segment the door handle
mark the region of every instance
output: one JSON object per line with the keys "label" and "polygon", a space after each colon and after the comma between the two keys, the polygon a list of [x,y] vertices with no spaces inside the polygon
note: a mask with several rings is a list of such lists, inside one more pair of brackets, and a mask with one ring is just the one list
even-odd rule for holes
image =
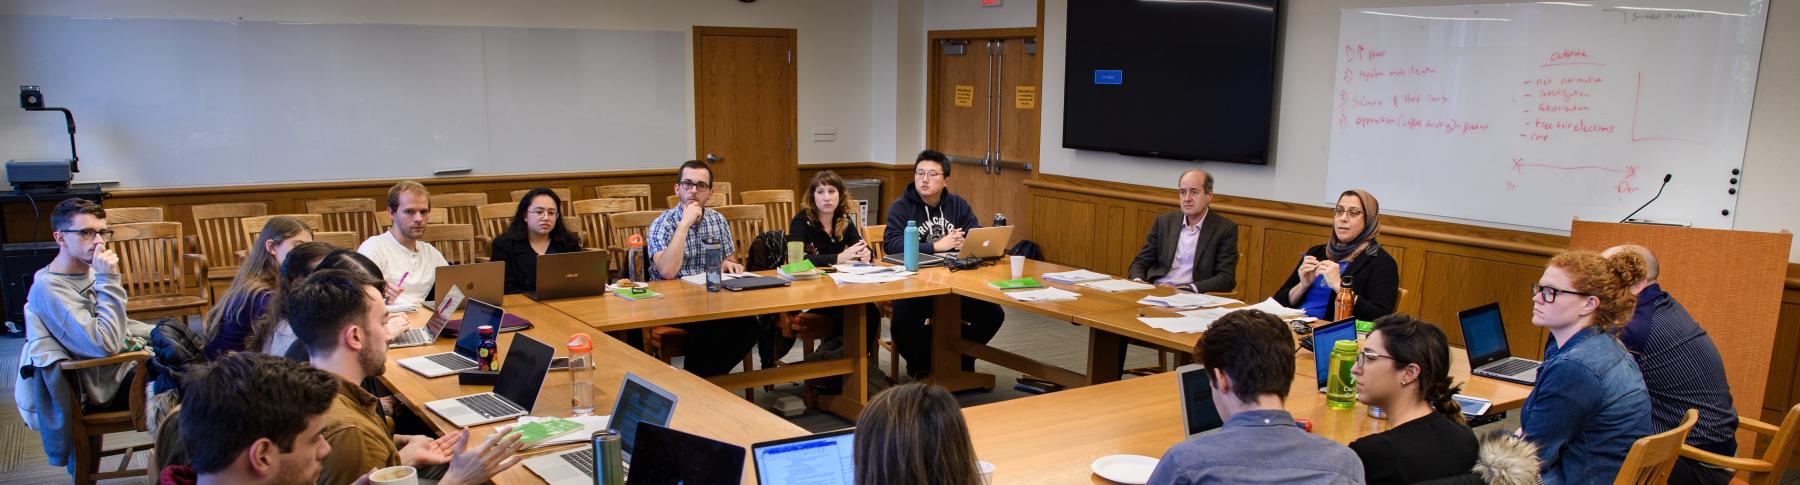
{"label": "door handle", "polygon": [[724,161],[724,158],[717,155],[709,152],[704,158],[707,163],[711,164],[715,164]]}

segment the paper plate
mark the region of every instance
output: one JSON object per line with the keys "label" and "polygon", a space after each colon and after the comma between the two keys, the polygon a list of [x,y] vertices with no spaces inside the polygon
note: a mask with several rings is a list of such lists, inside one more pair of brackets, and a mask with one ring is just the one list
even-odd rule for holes
{"label": "paper plate", "polygon": [[1141,485],[1147,482],[1158,463],[1158,459],[1139,455],[1110,455],[1096,459],[1090,467],[1095,474],[1112,481],[1125,484],[1136,485]]}

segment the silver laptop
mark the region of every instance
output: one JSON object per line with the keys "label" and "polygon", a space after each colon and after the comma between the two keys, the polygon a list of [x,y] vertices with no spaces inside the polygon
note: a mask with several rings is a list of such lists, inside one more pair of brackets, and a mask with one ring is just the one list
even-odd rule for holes
{"label": "silver laptop", "polygon": [[489,262],[453,265],[438,267],[435,271],[434,294],[441,300],[451,288],[460,288],[468,298],[490,302],[503,302],[505,286],[505,262]]}
{"label": "silver laptop", "polygon": [[608,260],[606,251],[581,251],[566,253],[544,254],[537,257],[537,277],[534,290],[525,292],[527,296],[537,301],[551,300],[599,295],[604,292],[608,276]]}
{"label": "silver laptop", "polygon": [[1472,374],[1527,385],[1534,385],[1540,361],[1511,356],[1498,302],[1460,311],[1458,317],[1462,330]]}
{"label": "silver laptop", "polygon": [[968,231],[960,251],[956,256],[957,259],[976,258],[994,258],[1003,256],[1011,241],[1013,226],[1001,226],[997,227],[990,227],[976,228]]}
{"label": "silver laptop", "polygon": [[483,325],[499,326],[503,314],[502,309],[478,300],[470,299],[455,342],[454,351],[400,359],[396,361],[401,366],[427,377],[441,377],[477,368],[477,349],[480,340],[477,329]]}
{"label": "silver laptop", "polygon": [[555,351],[552,347],[523,334],[516,334],[508,348],[493,391],[454,398],[427,402],[426,407],[460,428],[528,415],[545,381]]}
{"label": "silver laptop", "polygon": [[1180,398],[1185,436],[1192,437],[1213,432],[1221,428],[1223,424],[1212,397],[1209,372],[1198,364],[1188,364],[1177,369]]}
{"label": "silver laptop", "polygon": [[[638,423],[649,423],[666,427],[671,420],[678,400],[676,395],[628,372],[617,396],[606,428],[620,433],[623,461],[615,466],[628,467],[637,439]],[[596,459],[594,450],[590,447],[527,459],[522,462],[528,469],[552,485],[590,485],[594,483]]]}
{"label": "silver laptop", "polygon": [[462,292],[458,287],[452,286],[436,306],[433,314],[428,320],[424,327],[410,328],[399,334],[390,344],[390,348],[403,348],[429,345],[434,343],[449,324],[451,315],[455,312],[464,299]]}

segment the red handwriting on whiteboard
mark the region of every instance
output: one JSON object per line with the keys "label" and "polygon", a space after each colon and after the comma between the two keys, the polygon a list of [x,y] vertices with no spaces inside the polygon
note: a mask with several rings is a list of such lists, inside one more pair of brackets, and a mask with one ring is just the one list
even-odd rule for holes
{"label": "red handwriting on whiteboard", "polygon": [[1553,63],[1573,59],[1587,60],[1589,56],[1586,50],[1580,50],[1563,49],[1550,54],[1549,62]]}
{"label": "red handwriting on whiteboard", "polygon": [[1541,98],[1561,98],[1563,102],[1568,102],[1576,98],[1588,98],[1593,96],[1587,90],[1578,88],[1556,87],[1557,88],[1537,89],[1537,96]]}
{"label": "red handwriting on whiteboard", "polygon": [[1643,81],[1643,74],[1638,72],[1636,82],[1636,90],[1634,94],[1630,132],[1630,137],[1633,142],[1650,141],[1672,141],[1688,143],[1704,147],[1708,145],[1696,141],[1671,137],[1661,136],[1657,136],[1639,135],[1637,127],[1638,113],[1641,102],[1641,98]]}
{"label": "red handwriting on whiteboard", "polygon": [[1592,133],[1609,134],[1615,132],[1615,125],[1611,124],[1589,123],[1584,118],[1573,122],[1567,121],[1551,121],[1540,118],[1533,121],[1532,125],[1535,129],[1549,131],[1564,131],[1581,134],[1588,134]]}
{"label": "red handwriting on whiteboard", "polygon": [[1583,112],[1591,110],[1591,107],[1581,104],[1561,104],[1539,103],[1537,107],[1537,111],[1543,113]]}
{"label": "red handwriting on whiteboard", "polygon": [[[1617,182],[1610,187],[1619,193],[1629,193],[1639,191],[1637,187],[1631,185],[1630,181],[1637,175],[1638,167],[1634,165],[1630,165],[1620,168],[1592,165],[1570,165],[1536,162],[1527,162],[1520,158],[1511,158],[1513,170],[1518,173],[1523,174],[1527,168],[1538,168],[1562,171],[1596,171],[1616,173],[1622,175]],[[1512,190],[1515,186],[1509,181],[1507,190]]]}
{"label": "red handwriting on whiteboard", "polygon": [[1343,47],[1346,62],[1365,61],[1375,61],[1385,56],[1385,51],[1377,49],[1372,49],[1360,44],[1345,44]]}

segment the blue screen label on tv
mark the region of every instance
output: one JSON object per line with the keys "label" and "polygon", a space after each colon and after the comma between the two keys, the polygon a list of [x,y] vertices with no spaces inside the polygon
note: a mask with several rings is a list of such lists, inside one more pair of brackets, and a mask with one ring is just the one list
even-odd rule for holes
{"label": "blue screen label on tv", "polygon": [[1094,84],[1099,85],[1121,85],[1123,81],[1123,70],[1094,70]]}

